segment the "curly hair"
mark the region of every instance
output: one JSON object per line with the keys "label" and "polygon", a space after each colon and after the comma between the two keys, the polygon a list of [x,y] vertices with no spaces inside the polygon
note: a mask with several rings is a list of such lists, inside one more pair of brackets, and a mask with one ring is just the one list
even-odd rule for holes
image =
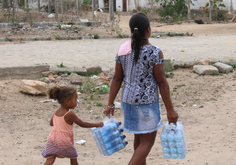
{"label": "curly hair", "polygon": [[74,87],[70,86],[65,86],[61,87],[59,86],[55,86],[51,88],[48,91],[48,95],[50,99],[59,100],[57,101],[61,104],[64,99],[69,99],[73,97],[73,96],[77,91],[78,90]]}

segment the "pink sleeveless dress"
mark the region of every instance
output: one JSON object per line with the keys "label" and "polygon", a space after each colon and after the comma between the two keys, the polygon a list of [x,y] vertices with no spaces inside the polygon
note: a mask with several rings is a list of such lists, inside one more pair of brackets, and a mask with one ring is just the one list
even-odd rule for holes
{"label": "pink sleeveless dress", "polygon": [[45,158],[50,158],[55,156],[61,158],[69,158],[74,159],[78,157],[76,150],[74,146],[73,123],[72,125],[67,124],[64,119],[64,116],[70,112],[69,110],[67,113],[62,116],[56,116],[54,113],[53,120],[53,129],[50,134],[47,140],[47,142],[42,153],[42,156]]}

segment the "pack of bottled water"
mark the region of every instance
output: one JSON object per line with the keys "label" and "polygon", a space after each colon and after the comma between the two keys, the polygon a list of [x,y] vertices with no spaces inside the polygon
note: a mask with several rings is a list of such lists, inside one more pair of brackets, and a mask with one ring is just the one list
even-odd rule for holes
{"label": "pack of bottled water", "polygon": [[161,141],[162,149],[164,153],[164,157],[167,159],[171,158],[174,159],[181,158],[179,159],[184,159],[186,155],[187,145],[187,141],[185,131],[182,123],[180,122],[176,122],[178,123],[173,123],[169,124],[169,123],[164,124],[164,126],[160,137]]}
{"label": "pack of bottled water", "polygon": [[120,128],[121,122],[116,121],[114,118],[111,118],[111,119],[104,121],[104,126],[99,128],[92,128],[91,131],[93,135],[100,153],[105,156],[109,156],[118,151],[124,148],[125,148],[128,143],[129,142],[125,141],[124,140],[126,136],[122,133],[124,130]]}

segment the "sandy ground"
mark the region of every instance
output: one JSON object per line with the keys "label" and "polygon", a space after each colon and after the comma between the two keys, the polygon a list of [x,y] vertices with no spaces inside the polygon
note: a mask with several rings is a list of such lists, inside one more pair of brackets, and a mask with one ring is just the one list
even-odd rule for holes
{"label": "sandy ground", "polygon": [[[174,164],[199,165],[236,165],[236,159],[234,155],[236,151],[235,132],[236,127],[235,123],[236,111],[234,110],[236,105],[235,97],[236,91],[236,74],[235,70],[228,74],[223,74],[216,76],[199,76],[190,69],[178,69],[174,71],[174,78],[167,78],[170,86],[172,100],[175,108],[179,114],[179,121],[183,122],[187,136],[188,149],[186,158],[182,160],[167,160],[163,157],[159,138],[161,131],[159,129],[154,146],[147,159],[149,165],[170,165]],[[20,80],[5,79],[0,81],[0,124],[0,164],[9,165],[30,165],[43,164],[44,160],[40,155],[45,144],[47,137],[52,129],[49,125],[50,119],[58,105],[51,102],[43,103],[39,102],[48,98],[45,96],[36,96],[26,95],[19,92],[19,88]],[[80,67],[87,64],[101,65],[104,70],[114,66],[114,57],[120,44],[126,39],[118,40],[110,40],[55,41],[45,42],[30,42],[22,44],[16,43],[2,43],[0,46],[1,51],[0,58],[0,66],[7,66],[26,65],[47,63],[53,66],[62,62],[67,66]],[[153,39],[149,40],[162,49],[166,58],[170,58],[174,60],[214,59],[219,60],[235,60],[236,56],[235,42],[236,34],[235,30],[236,24],[220,24],[206,25],[185,24],[181,25],[174,25],[155,27],[164,31],[173,31],[194,33],[194,37],[180,37]],[[90,129],[79,128],[78,126],[74,126],[75,142],[82,139],[86,140],[86,144],[82,146],[75,144],[79,156],[78,160],[81,165],[90,165],[127,164],[132,154],[132,149],[133,135],[125,132],[126,139],[129,143],[126,148],[108,157],[101,156],[93,139]],[[95,122],[102,121],[104,117],[102,114],[103,107],[98,107],[94,105],[98,101],[106,105],[107,101],[108,95],[103,95],[95,100],[85,99],[91,94],[82,94],[79,98],[81,102],[80,106],[73,111],[82,119],[86,121]],[[64,165],[69,164],[69,159],[57,159],[54,165]],[[115,115],[116,119],[123,122],[122,110],[118,109]],[[163,122],[167,122],[165,109],[161,100],[162,114]],[[115,101],[120,101],[120,93]],[[91,110],[86,109],[91,105]]]}
{"label": "sandy ground", "polygon": [[[40,41],[30,42],[23,44],[4,44],[0,45],[1,50],[0,55],[1,60],[0,65],[4,67],[15,66],[37,65],[40,64],[48,64],[53,67],[61,63],[68,67],[75,67],[80,68],[86,65],[100,65],[104,71],[114,66],[115,62],[115,56],[121,44],[128,39],[122,39],[102,40],[98,40],[89,40],[65,41]],[[236,50],[235,46],[236,34],[235,35],[219,36],[209,36],[187,37],[171,37],[155,39],[151,37],[150,42],[162,49],[165,59],[170,59],[174,62],[182,61],[183,62],[188,63],[192,61],[206,60],[217,61],[228,61],[236,60]]]}
{"label": "sandy ground", "polygon": [[[0,66],[6,67],[13,66],[20,66],[44,64],[48,64],[53,67],[61,63],[62,63],[68,67],[76,67],[80,68],[86,65],[94,65],[92,64],[100,65],[104,70],[108,70],[109,68],[114,67],[114,58],[118,50],[120,45],[128,39],[100,39],[98,40],[87,40],[65,41],[46,41],[24,42],[1,42],[0,45],[1,52],[0,53]],[[193,61],[205,60],[218,61],[229,61],[236,60],[236,51],[235,47],[236,33],[236,23],[220,24],[206,24],[200,25],[192,22],[188,23],[169,25],[162,24],[155,22],[151,22],[152,36],[156,37],[158,33],[178,32],[179,33],[193,33],[193,37],[170,37],[150,38],[150,42],[162,49],[165,59],[170,59],[176,62],[180,61],[186,63]],[[123,34],[130,35],[128,24],[131,15],[126,16],[120,16],[119,26]],[[83,32],[92,33],[95,31],[102,35],[106,35],[106,33],[96,30],[101,30],[101,27],[97,28],[82,29]],[[108,28],[103,28],[103,32],[107,29],[110,31],[112,27]]]}
{"label": "sandy ground", "polygon": [[[204,164],[213,165],[235,165],[236,159],[234,156],[235,150],[235,131],[236,127],[235,122],[236,113],[234,109],[236,105],[235,99],[236,89],[236,71],[232,72],[226,75],[212,76],[199,76],[188,69],[179,69],[174,71],[174,78],[167,78],[170,86],[172,100],[175,108],[180,116],[179,121],[183,122],[186,131],[188,148],[186,158],[182,160],[168,160],[163,158],[159,136],[161,132],[161,128],[158,132],[154,146],[147,159],[149,165],[162,165],[183,164],[200,165]],[[4,80],[0,82],[1,91],[0,94],[1,98],[0,101],[1,123],[0,127],[1,135],[0,142],[1,146],[0,155],[0,163],[6,165],[28,165],[43,164],[44,160],[40,155],[45,144],[48,135],[52,129],[49,125],[50,119],[58,105],[51,102],[43,103],[39,102],[48,98],[45,96],[31,96],[20,93],[18,87],[21,80]],[[93,138],[90,129],[80,128],[75,125],[74,128],[75,138],[75,142],[82,139],[86,140],[86,144],[82,146],[77,144],[75,145],[79,156],[78,160],[81,165],[88,165],[127,164],[132,154],[132,149],[133,135],[126,132],[124,133],[127,137],[126,139],[129,143],[126,148],[108,157],[101,156]],[[103,107],[94,106],[95,102],[99,101],[106,105],[108,95],[102,95],[100,99],[90,100],[91,99],[84,100],[86,94],[79,95],[80,103],[79,107],[73,110],[80,118],[86,121],[95,122],[102,121],[104,117],[102,114]],[[69,164],[69,159],[57,159],[55,165],[64,165]],[[122,111],[118,108],[114,118],[123,122]],[[161,100],[162,114],[163,123],[167,121],[165,109]],[[120,93],[115,101],[120,101]],[[92,110],[87,110],[88,105],[92,107]]]}

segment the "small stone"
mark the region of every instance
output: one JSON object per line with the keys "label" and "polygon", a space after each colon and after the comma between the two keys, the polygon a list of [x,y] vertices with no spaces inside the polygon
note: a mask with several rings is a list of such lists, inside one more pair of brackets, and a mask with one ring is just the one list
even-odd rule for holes
{"label": "small stone", "polygon": [[39,80],[46,83],[50,82],[50,81],[47,77],[43,77]]}
{"label": "small stone", "polygon": [[68,77],[68,74],[62,74],[61,77]]}
{"label": "small stone", "polygon": [[7,99],[7,97],[5,96],[0,96],[0,100],[6,101]]}
{"label": "small stone", "polygon": [[101,73],[102,71],[102,67],[100,66],[84,66],[83,69],[84,67],[87,71],[87,75],[88,74]]}
{"label": "small stone", "polygon": [[54,71],[45,71],[47,72],[42,72],[42,77],[48,77],[50,75],[56,75]]}
{"label": "small stone", "polygon": [[84,78],[81,76],[77,74],[73,73],[71,73],[69,77],[71,83],[74,84],[78,84],[82,83]]}
{"label": "small stone", "polygon": [[210,65],[211,63],[211,61],[209,60],[200,60],[198,64],[201,65]]}

